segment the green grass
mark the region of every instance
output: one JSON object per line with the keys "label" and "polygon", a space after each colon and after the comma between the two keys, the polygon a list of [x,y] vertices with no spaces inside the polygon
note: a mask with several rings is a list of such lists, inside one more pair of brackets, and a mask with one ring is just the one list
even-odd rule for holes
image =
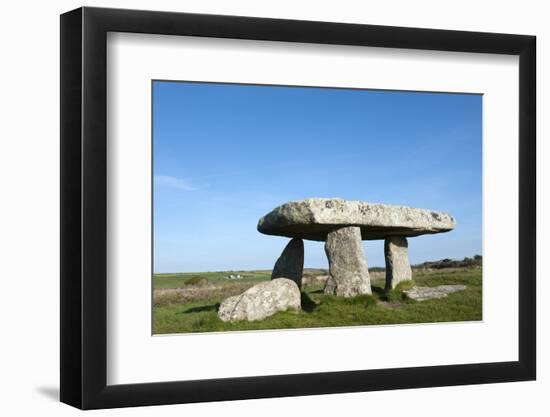
{"label": "green grass", "polygon": [[[383,287],[374,286],[372,291],[378,294],[380,300],[391,302],[404,302],[408,301],[404,295],[403,291],[407,290],[418,284],[413,280],[401,281],[394,289],[388,291],[384,291]],[[384,286],[385,282],[381,282],[380,285]]]}
{"label": "green grass", "polygon": [[234,280],[236,282],[254,282],[269,279],[271,275],[271,271],[264,270],[266,271],[225,271],[215,272],[193,273],[154,274],[153,279],[153,284],[155,289],[183,288],[188,285],[193,284],[197,281],[202,279],[212,283],[234,282],[225,278],[229,275],[241,275],[242,279]]}
{"label": "green grass", "polygon": [[[229,323],[222,322],[217,315],[217,308],[224,297],[223,292],[215,297],[209,297],[207,292],[204,298],[185,303],[168,303],[155,306],[153,310],[154,334],[243,330],[278,329],[393,324],[482,320],[482,286],[481,269],[458,269],[460,270],[415,273],[414,280],[417,286],[435,286],[445,284],[467,284],[467,290],[450,294],[445,298],[420,302],[404,299],[402,295],[403,290],[412,286],[412,282],[401,283],[396,289],[385,293],[383,279],[372,280],[373,296],[364,295],[348,299],[325,295],[320,286],[306,287],[302,293],[302,311],[298,312],[290,311],[278,313],[262,321]],[[155,276],[155,288],[178,288],[161,285],[173,284],[177,281],[183,283],[194,274],[175,274],[175,277]],[[256,281],[269,279],[269,271],[240,272],[243,280]],[[205,277],[211,282],[225,281],[226,272],[207,274],[220,274],[221,280],[217,275]],[[224,284],[230,288],[231,283]],[[162,286],[156,287],[157,282]]]}

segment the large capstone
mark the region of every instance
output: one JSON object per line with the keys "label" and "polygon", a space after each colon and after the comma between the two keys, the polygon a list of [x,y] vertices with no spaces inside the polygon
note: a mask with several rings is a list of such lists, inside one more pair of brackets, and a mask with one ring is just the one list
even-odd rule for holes
{"label": "large capstone", "polygon": [[386,278],[385,289],[387,290],[395,288],[399,282],[412,279],[412,272],[408,255],[408,243],[405,237],[392,236],[385,239],[384,250],[385,254]]}
{"label": "large capstone", "polygon": [[292,280],[301,288],[302,277],[303,273],[304,255],[304,245],[302,239],[293,238],[289,242],[276,262],[272,272],[271,279],[274,279],[284,277]]}
{"label": "large capstone", "polygon": [[345,297],[353,297],[362,294],[371,294],[371,288],[369,274],[367,264],[364,256],[361,238],[361,232],[359,227],[344,227],[332,231],[327,234],[325,246],[325,250],[329,263],[329,277],[325,286],[325,294],[335,295]]}
{"label": "large capstone", "polygon": [[265,234],[319,241],[325,241],[329,232],[342,227],[355,226],[359,228],[362,240],[384,239],[389,236],[407,237],[451,231],[455,226],[455,219],[446,213],[425,209],[421,209],[402,206],[370,203],[363,201],[348,201],[336,198],[309,198],[304,200],[288,202],[276,208],[259,220],[258,231]]}
{"label": "large capstone", "polygon": [[301,293],[296,283],[292,280],[284,278],[278,278],[273,280],[259,283],[239,295],[230,297],[222,301],[218,311],[218,315],[221,320],[226,322],[231,321],[255,321],[264,319],[280,311],[293,310],[301,310]]}

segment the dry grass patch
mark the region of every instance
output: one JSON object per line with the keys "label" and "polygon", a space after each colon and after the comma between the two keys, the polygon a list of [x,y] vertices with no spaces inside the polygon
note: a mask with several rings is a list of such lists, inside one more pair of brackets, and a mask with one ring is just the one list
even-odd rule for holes
{"label": "dry grass patch", "polygon": [[153,307],[159,307],[174,304],[183,304],[198,301],[212,299],[221,299],[240,294],[256,284],[252,282],[246,283],[233,283],[225,285],[220,284],[196,285],[197,286],[190,285],[185,288],[179,288],[157,289],[153,291]]}

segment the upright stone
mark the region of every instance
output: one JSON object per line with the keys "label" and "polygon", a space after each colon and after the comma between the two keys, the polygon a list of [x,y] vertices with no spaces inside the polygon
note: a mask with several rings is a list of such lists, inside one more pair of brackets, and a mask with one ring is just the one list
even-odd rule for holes
{"label": "upright stone", "polygon": [[325,246],[325,250],[329,263],[329,277],[326,284],[324,292],[328,294],[346,297],[353,297],[362,294],[372,294],[367,264],[363,252],[361,237],[361,228],[353,226],[350,227],[344,227],[331,231],[327,235]]}
{"label": "upright stone", "polygon": [[386,270],[386,282],[385,286],[386,290],[395,288],[399,282],[412,279],[412,272],[408,255],[408,243],[405,237],[394,236],[386,237],[384,246]]}
{"label": "upright stone", "polygon": [[294,238],[289,242],[276,262],[273,269],[271,279],[286,278],[293,280],[301,289],[302,276],[303,276],[304,252],[304,245],[302,239]]}

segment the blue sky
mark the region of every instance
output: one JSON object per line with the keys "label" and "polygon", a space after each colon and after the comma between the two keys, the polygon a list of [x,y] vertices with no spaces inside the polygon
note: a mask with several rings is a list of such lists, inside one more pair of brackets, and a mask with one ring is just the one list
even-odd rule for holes
{"label": "blue sky", "polygon": [[[287,242],[287,238],[263,235],[256,231],[257,220],[279,204],[309,197],[334,197],[447,211],[457,219],[458,225],[453,232],[409,238],[409,255],[412,263],[443,258],[461,258],[482,252],[482,96],[478,95],[222,84],[153,81],[154,206],[154,272],[188,272],[271,268]],[[328,267],[322,242],[306,242],[305,267]],[[364,242],[368,266],[384,266],[383,241]]]}

